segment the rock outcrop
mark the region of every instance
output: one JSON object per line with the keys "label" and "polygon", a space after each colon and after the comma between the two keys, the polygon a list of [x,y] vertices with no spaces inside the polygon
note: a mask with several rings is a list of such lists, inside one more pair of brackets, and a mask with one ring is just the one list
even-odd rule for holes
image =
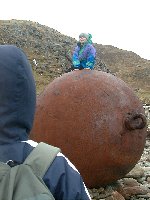
{"label": "rock outcrop", "polygon": [[[69,71],[71,66],[71,62],[72,52],[76,44],[76,39],[62,34],[56,30],[52,28],[42,25],[36,22],[20,20],[0,20],[0,44],[14,44],[21,48],[25,51],[29,58],[33,68],[36,80],[38,93],[40,93],[48,82],[64,73]],[[150,79],[150,61],[143,59],[135,53],[117,48],[110,45],[105,45],[93,43],[97,51],[97,55],[95,69],[104,71],[113,74],[117,76],[123,80],[132,87],[135,92],[144,103],[150,103],[150,93],[149,95],[150,87],[149,83]]]}

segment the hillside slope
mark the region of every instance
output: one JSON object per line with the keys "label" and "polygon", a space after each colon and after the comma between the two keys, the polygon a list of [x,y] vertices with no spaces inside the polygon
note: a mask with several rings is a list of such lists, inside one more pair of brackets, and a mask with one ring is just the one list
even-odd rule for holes
{"label": "hillside slope", "polygon": [[[63,73],[67,72],[71,65],[71,59],[72,51],[75,46],[77,41],[73,38],[62,34],[56,30],[52,28],[45,26],[35,22],[30,21],[18,20],[0,20],[0,44],[14,44],[17,46],[22,48],[26,53],[31,63],[36,81],[37,88],[38,94],[42,91],[45,86],[56,77],[60,76]],[[110,45],[94,44],[97,51],[96,65],[94,69],[105,71],[109,73],[112,73],[126,82],[135,92],[144,103],[150,104],[150,61],[143,59],[135,53],[117,48]]]}

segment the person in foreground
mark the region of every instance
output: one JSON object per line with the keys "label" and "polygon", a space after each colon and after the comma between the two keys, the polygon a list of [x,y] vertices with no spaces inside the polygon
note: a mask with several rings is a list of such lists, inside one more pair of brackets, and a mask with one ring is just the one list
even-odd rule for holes
{"label": "person in foreground", "polygon": [[[26,158],[34,148],[37,144],[37,143],[29,139],[30,130],[31,130],[34,118],[36,101],[36,95],[35,82],[33,77],[32,70],[25,53],[20,49],[13,45],[0,45],[0,120],[0,161],[7,163],[7,161],[11,160],[15,163],[19,164],[23,163]],[[91,200],[90,196],[80,174],[75,167],[62,153],[58,153],[56,157],[44,176],[43,179],[45,183],[53,195],[56,200]]]}
{"label": "person in foreground", "polygon": [[92,36],[91,34],[81,33],[79,36],[79,40],[76,47],[75,48],[72,56],[72,60],[73,68],[74,70],[79,69],[94,69],[95,60],[96,56],[96,51],[93,45],[92,44],[92,39],[91,41]]}

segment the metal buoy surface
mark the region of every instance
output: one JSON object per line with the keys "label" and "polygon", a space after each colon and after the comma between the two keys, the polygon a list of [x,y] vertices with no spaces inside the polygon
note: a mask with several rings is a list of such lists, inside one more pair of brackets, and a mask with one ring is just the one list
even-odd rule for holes
{"label": "metal buoy surface", "polygon": [[121,178],[132,169],[141,157],[144,147],[146,139],[146,120],[142,103],[127,84],[119,78],[107,73],[94,70],[79,70],[67,73],[52,81],[38,98],[34,125],[31,134],[31,139],[38,141],[43,141],[61,148],[63,153],[70,159],[80,172],[86,184],[89,188],[103,186],[111,183]]}

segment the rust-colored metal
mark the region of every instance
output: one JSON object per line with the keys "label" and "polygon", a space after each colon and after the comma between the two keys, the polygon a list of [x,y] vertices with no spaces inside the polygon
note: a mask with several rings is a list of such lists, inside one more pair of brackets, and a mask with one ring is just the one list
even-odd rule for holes
{"label": "rust-colored metal", "polygon": [[39,97],[37,102],[37,106],[34,124],[31,135],[31,139],[38,141],[43,141],[61,148],[63,153],[73,162],[80,172],[87,186],[90,188],[102,186],[109,184],[121,178],[131,170],[140,158],[144,148],[146,137],[146,118],[144,114],[144,110],[142,104],[132,90],[128,87],[126,83],[112,75],[107,73],[93,70],[81,70],[69,72],[56,79],[48,85],[44,91]]}

